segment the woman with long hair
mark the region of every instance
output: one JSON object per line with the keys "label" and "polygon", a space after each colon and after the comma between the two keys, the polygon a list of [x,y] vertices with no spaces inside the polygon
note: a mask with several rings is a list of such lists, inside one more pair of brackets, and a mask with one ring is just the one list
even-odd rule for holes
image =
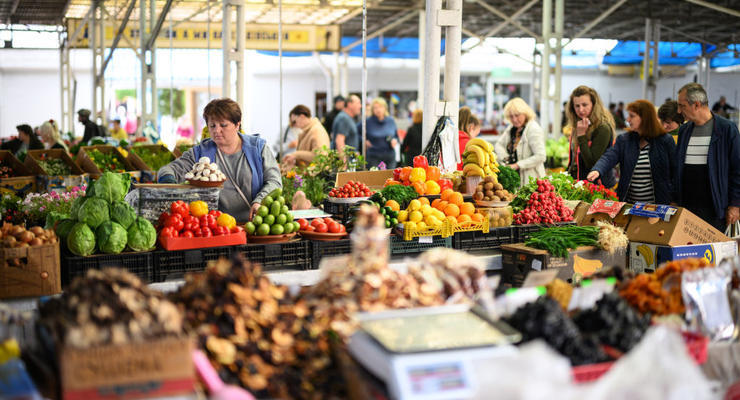
{"label": "woman with long hair", "polygon": [[[473,115],[471,109],[466,106],[460,108],[458,115],[459,137],[458,136],[459,150],[462,160],[462,155],[468,142],[477,136],[480,132],[481,123],[475,115]],[[463,169],[463,162],[461,161],[457,166],[458,171]]]}
{"label": "woman with long hair", "polygon": [[370,107],[372,115],[369,116],[366,121],[366,159],[368,167],[374,167],[383,162],[388,170],[396,167],[396,157],[395,148],[398,146],[399,142],[395,120],[389,115],[388,104],[384,98],[378,97],[373,100]]}
{"label": "woman with long hair", "polygon": [[68,148],[61,138],[59,130],[55,121],[51,119],[46,121],[40,126],[39,130],[42,141],[48,145],[50,149],[62,149],[68,152]]}
{"label": "woman with long hair", "polygon": [[545,175],[544,163],[546,159],[545,140],[544,131],[537,121],[535,113],[529,105],[520,97],[509,100],[504,107],[504,116],[510,123],[494,147],[497,158],[499,162],[519,171],[522,186],[528,184],[530,177],[539,178]]}
{"label": "woman with long hair", "polygon": [[421,154],[422,150],[421,146],[422,142],[422,129],[423,113],[421,109],[416,109],[412,115],[412,125],[408,130],[401,144],[402,164],[405,166],[411,166],[413,158]]}
{"label": "woman with long hair", "polygon": [[[579,86],[571,93],[566,112],[568,122],[572,129],[570,140],[570,160],[567,172],[577,180],[585,180],[588,174],[600,158],[613,144],[615,128],[614,118],[604,104],[595,90],[586,86]],[[611,188],[616,182],[613,171],[603,171],[599,178],[602,184]]]}
{"label": "woman with long hair", "polygon": [[662,204],[671,204],[672,176],[676,166],[674,139],[664,129],[657,115],[654,105],[646,100],[637,100],[627,105],[628,116],[627,120],[630,131],[618,137],[615,144],[602,156],[588,175],[588,180],[594,181],[614,168],[618,162],[620,166],[620,180],[617,192],[619,199],[630,203],[643,202]]}

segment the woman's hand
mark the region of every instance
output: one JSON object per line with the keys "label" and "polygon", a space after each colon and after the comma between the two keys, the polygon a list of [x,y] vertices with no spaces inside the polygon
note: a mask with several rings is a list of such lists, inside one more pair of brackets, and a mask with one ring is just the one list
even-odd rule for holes
{"label": "woman's hand", "polygon": [[261,205],[261,204],[256,202],[252,204],[249,215],[249,219],[252,220],[254,216],[257,212]]}
{"label": "woman's hand", "polygon": [[390,144],[392,148],[394,148],[398,146],[398,140],[394,138],[392,140],[391,138]]}
{"label": "woman's hand", "polygon": [[594,181],[599,178],[600,174],[598,171],[591,171],[587,176],[587,180],[592,181]]}
{"label": "woman's hand", "polygon": [[515,170],[519,170],[519,167],[517,163],[512,163],[514,164],[507,165],[511,168]]}
{"label": "woman's hand", "polygon": [[588,119],[584,118],[585,119],[582,119],[577,122],[576,131],[577,136],[584,136],[586,133],[590,124],[590,122]]}
{"label": "woman's hand", "polygon": [[295,165],[296,159],[295,154],[291,153],[286,155],[285,155],[282,160],[282,163],[288,165]]}
{"label": "woman's hand", "polygon": [[371,142],[368,140],[366,140],[366,148],[371,148],[372,146]]}

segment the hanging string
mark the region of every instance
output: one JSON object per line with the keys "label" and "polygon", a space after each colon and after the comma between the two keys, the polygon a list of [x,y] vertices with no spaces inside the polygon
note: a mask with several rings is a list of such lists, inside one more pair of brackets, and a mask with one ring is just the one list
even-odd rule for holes
{"label": "hanging string", "polygon": [[279,0],[278,5],[278,15],[279,19],[278,26],[278,45],[279,67],[279,127],[278,131],[279,135],[279,151],[281,157],[283,154],[283,139],[282,135],[283,123],[283,75],[282,54],[283,40],[282,17],[282,0]]}

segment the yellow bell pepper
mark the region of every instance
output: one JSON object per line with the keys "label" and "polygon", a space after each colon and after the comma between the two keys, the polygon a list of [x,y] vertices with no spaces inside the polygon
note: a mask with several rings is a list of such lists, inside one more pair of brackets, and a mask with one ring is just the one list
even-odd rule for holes
{"label": "yellow bell pepper", "polygon": [[440,185],[436,182],[432,180],[430,180],[425,183],[425,194],[430,195],[435,195],[440,194],[441,190]]}
{"label": "yellow bell pepper", "polygon": [[194,201],[189,204],[189,207],[191,215],[198,217],[208,214],[208,208],[207,204],[203,201]]}
{"label": "yellow bell pepper", "polygon": [[419,182],[424,183],[426,180],[426,172],[424,168],[413,168],[410,175],[409,176],[409,181],[412,183]]}
{"label": "yellow bell pepper", "polygon": [[228,214],[224,213],[222,213],[218,218],[216,223],[220,226],[228,228],[230,231],[235,225],[236,227],[236,221],[234,217]]}

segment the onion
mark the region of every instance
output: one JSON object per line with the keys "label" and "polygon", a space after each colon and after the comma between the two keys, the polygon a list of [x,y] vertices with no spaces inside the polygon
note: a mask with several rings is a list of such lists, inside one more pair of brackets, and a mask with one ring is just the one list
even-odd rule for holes
{"label": "onion", "polygon": [[29,242],[35,238],[35,236],[32,232],[28,231],[25,231],[18,235],[17,234],[17,239],[23,242],[27,243]]}
{"label": "onion", "polygon": [[17,240],[16,239],[14,236],[8,236],[3,239],[3,242],[6,247],[13,247]]}
{"label": "onion", "polygon": [[44,229],[42,227],[38,226],[35,226],[29,229],[34,235],[38,236],[44,233]]}
{"label": "onion", "polygon": [[23,227],[19,226],[15,226],[11,229],[10,233],[14,236],[16,236],[21,233],[25,231],[25,230]]}
{"label": "onion", "polygon": [[43,245],[44,243],[44,241],[38,237],[33,239],[29,242],[29,245],[33,247],[36,246]]}

